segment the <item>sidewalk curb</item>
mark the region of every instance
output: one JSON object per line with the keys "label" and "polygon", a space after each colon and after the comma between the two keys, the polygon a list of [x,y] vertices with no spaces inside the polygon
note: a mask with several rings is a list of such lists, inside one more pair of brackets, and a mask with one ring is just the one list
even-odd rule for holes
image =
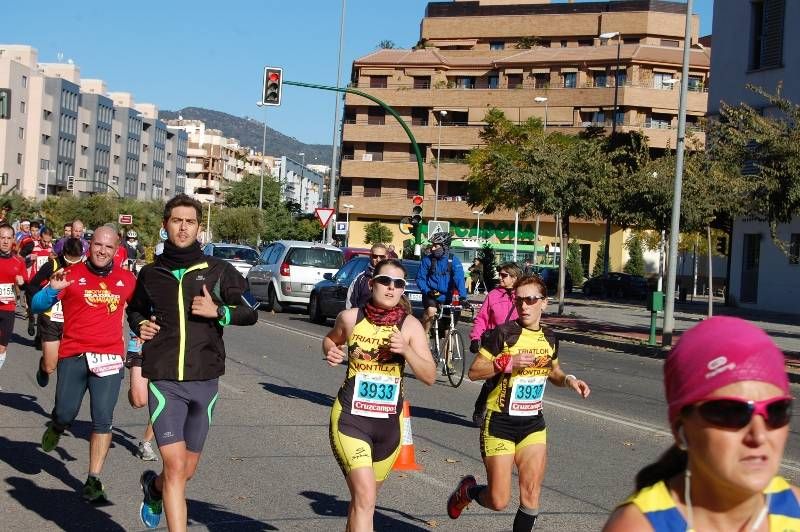
{"label": "sidewalk curb", "polygon": [[[554,327],[558,334],[559,340],[617,351],[644,357],[660,359],[665,359],[670,349],[659,346],[652,346],[633,340],[627,341],[622,339],[601,334],[583,332],[568,328]],[[800,383],[800,367],[790,367],[786,368],[789,381],[793,383]],[[791,358],[800,359],[800,352],[784,351],[787,359]]]}

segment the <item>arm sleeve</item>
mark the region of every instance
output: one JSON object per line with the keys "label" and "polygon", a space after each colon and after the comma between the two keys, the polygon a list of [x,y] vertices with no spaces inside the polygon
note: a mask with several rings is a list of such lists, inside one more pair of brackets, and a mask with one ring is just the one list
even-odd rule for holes
{"label": "arm sleeve", "polygon": [[42,284],[52,275],[53,271],[52,262],[48,261],[34,276],[26,285],[26,291],[30,297],[32,297],[41,290]]}
{"label": "arm sleeve", "polygon": [[470,333],[470,340],[479,340],[484,332],[487,330],[489,321],[489,309],[491,305],[491,295],[487,295],[476,318],[475,318],[473,327]]}
{"label": "arm sleeve", "polygon": [[51,308],[55,304],[58,299],[59,291],[58,291],[48,286],[36,293],[31,302],[31,311],[36,314],[45,312]]}
{"label": "arm sleeve", "polygon": [[465,276],[462,263],[459,259],[454,258],[453,263],[453,274],[456,286],[460,296],[466,298],[468,294],[465,283]]}
{"label": "arm sleeve", "polygon": [[251,325],[256,323],[258,319],[258,303],[250,293],[248,281],[232,266],[226,263],[223,270],[221,278],[220,295],[223,303],[227,308],[230,317],[228,321],[230,325]]}
{"label": "arm sleeve", "polygon": [[426,294],[431,290],[427,282],[428,273],[431,265],[430,259],[427,255],[421,259],[420,265],[417,272],[416,283],[422,294]]}
{"label": "arm sleeve", "polygon": [[141,321],[149,321],[151,315],[152,303],[145,287],[147,272],[148,271],[144,270],[139,274],[133,294],[129,302],[126,310],[130,329],[138,335]]}

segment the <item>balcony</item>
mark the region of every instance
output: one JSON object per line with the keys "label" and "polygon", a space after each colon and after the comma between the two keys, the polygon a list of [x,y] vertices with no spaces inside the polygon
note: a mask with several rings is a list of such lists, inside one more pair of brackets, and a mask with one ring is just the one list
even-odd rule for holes
{"label": "balcony", "polygon": [[[379,161],[368,161],[349,159],[344,156],[341,165],[341,175],[347,177],[358,177],[381,178],[414,180],[418,178],[418,168],[417,163],[407,158]],[[465,164],[453,162],[448,163],[443,160],[439,170],[440,180],[449,181],[463,181],[469,173],[469,167]],[[435,163],[428,162],[423,164],[423,170],[426,181],[435,179],[436,171]]]}

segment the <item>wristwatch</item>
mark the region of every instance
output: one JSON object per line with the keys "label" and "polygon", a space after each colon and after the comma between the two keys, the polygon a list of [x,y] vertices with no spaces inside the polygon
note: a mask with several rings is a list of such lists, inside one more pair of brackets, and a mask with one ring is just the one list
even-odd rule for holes
{"label": "wristwatch", "polygon": [[223,320],[225,318],[226,314],[226,309],[225,305],[218,305],[217,310],[217,317],[219,320]]}

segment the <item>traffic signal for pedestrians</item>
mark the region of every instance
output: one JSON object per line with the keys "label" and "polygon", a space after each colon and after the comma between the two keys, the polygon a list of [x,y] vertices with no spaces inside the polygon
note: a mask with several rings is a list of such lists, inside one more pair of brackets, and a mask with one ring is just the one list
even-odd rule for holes
{"label": "traffic signal for pedestrians", "polygon": [[422,220],[422,209],[423,197],[419,195],[415,195],[412,199],[412,213],[410,218],[410,222],[412,226],[416,228],[421,224]]}
{"label": "traffic signal for pedestrians", "polygon": [[274,67],[265,67],[264,74],[264,83],[262,104],[269,106],[279,106],[281,101],[282,83],[282,68]]}
{"label": "traffic signal for pedestrians", "polygon": [[720,254],[725,255],[727,254],[727,237],[723,236],[717,238],[716,249]]}

